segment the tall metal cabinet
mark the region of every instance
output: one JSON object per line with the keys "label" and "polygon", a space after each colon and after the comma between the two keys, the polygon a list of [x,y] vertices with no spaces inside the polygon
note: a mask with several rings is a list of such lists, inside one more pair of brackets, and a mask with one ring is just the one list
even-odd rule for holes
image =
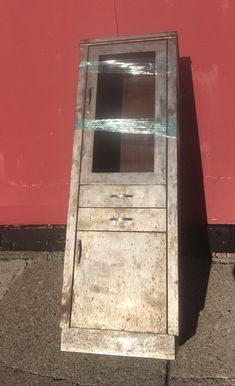
{"label": "tall metal cabinet", "polygon": [[177,39],[176,33],[163,34],[83,41],[80,48],[80,60],[77,107],[77,121],[75,130],[66,244],[62,304],[62,350],[93,353],[175,359],[175,338],[178,334],[178,289],[177,192]]}

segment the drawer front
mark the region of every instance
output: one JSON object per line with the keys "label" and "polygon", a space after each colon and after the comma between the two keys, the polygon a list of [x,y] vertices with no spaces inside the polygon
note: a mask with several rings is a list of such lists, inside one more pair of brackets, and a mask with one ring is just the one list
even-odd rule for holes
{"label": "drawer front", "polygon": [[126,185],[83,185],[80,187],[79,206],[82,207],[153,207],[166,208],[166,189],[165,185],[150,185],[146,186]]}
{"label": "drawer front", "polygon": [[149,209],[109,208],[79,208],[78,217],[78,230],[117,231],[130,231],[137,232],[141,231],[148,232],[166,232],[166,209]]}

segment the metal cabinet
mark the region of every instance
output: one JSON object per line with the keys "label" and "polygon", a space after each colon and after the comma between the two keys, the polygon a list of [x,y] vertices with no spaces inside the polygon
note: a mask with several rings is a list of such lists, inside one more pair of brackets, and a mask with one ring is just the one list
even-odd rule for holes
{"label": "metal cabinet", "polygon": [[65,256],[62,302],[62,350],[93,353],[171,359],[175,358],[175,338],[178,334],[178,257],[177,226],[177,39],[176,33],[82,41],[80,51],[80,61],[76,118]]}

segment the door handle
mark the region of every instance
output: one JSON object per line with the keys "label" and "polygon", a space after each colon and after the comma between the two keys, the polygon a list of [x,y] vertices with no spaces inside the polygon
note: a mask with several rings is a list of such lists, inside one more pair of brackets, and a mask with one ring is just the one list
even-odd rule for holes
{"label": "door handle", "polygon": [[76,246],[75,255],[76,261],[79,265],[80,264],[82,253],[82,243],[80,239],[76,241]]}
{"label": "door handle", "polygon": [[92,88],[91,86],[88,90],[88,105],[90,108],[92,97]]}

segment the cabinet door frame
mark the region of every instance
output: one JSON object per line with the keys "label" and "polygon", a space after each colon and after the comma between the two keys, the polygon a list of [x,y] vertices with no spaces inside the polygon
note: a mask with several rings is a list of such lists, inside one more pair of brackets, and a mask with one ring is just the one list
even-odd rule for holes
{"label": "cabinet door frame", "polygon": [[[155,116],[153,120],[159,119],[166,130],[167,120],[166,116],[167,80],[167,40],[157,40],[159,41],[128,43],[120,43],[89,47],[85,107],[84,117],[86,121],[86,126],[83,130],[82,163],[81,168],[81,184],[138,184],[166,184],[166,137],[158,133],[154,135],[154,172],[136,172],[100,173],[93,173],[92,169],[94,130],[89,128],[89,121],[94,122],[95,118],[98,72],[99,56],[107,54],[116,54],[140,52],[155,52],[156,60],[156,64],[160,62],[160,73],[155,72]],[[92,99],[89,91],[92,90]]]}

